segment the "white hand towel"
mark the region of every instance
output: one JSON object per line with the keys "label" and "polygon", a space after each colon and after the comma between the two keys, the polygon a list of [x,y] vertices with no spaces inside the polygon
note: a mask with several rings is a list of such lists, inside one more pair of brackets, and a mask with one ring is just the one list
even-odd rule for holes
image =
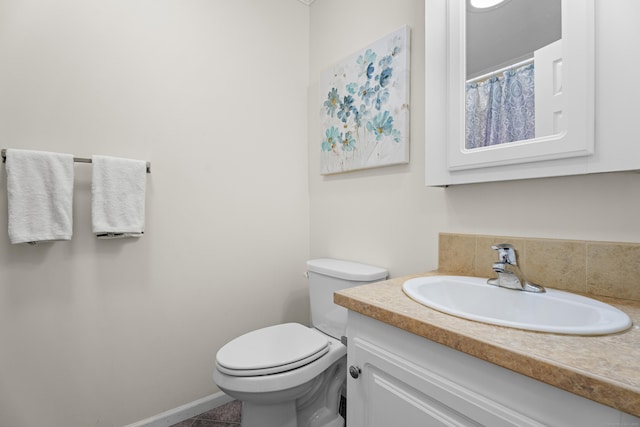
{"label": "white hand towel", "polygon": [[92,231],[98,238],[105,239],[142,236],[144,232],[145,212],[146,161],[119,158],[106,156],[93,156],[92,187]]}
{"label": "white hand towel", "polygon": [[8,233],[12,244],[56,240],[70,240],[72,236],[72,212],[74,171],[72,155],[39,151],[7,149],[6,154],[7,187],[8,197]]}

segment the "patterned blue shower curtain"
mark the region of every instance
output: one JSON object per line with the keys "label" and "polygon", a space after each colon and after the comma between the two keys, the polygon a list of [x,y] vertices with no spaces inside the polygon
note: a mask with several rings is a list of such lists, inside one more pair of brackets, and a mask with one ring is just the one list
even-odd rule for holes
{"label": "patterned blue shower curtain", "polygon": [[534,64],[528,64],[517,69],[506,71],[498,77],[493,77],[479,83],[467,83],[466,88],[466,148],[469,149],[535,138],[535,109]]}

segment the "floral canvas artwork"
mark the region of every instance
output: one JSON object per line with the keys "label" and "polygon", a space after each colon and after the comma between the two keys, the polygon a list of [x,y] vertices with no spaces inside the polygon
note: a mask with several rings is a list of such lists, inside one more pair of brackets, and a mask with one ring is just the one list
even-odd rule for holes
{"label": "floral canvas artwork", "polygon": [[320,80],[321,98],[321,174],[324,175],[409,162],[409,26],[404,26],[336,64],[323,72]]}

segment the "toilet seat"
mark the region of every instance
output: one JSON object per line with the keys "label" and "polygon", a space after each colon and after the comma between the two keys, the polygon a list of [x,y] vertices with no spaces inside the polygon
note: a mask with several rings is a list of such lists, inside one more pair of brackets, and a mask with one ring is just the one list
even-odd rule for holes
{"label": "toilet seat", "polygon": [[280,373],[292,370],[308,364],[320,358],[329,352],[329,342],[328,337],[316,330],[297,323],[287,323],[264,328],[250,332],[231,341],[221,348],[216,355],[216,365],[219,371],[228,375],[242,377],[268,375]]}

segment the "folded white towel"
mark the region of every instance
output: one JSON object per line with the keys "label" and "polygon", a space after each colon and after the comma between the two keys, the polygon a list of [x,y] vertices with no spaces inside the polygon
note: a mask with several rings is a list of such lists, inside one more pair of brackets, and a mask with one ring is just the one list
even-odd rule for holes
{"label": "folded white towel", "polygon": [[8,231],[11,243],[33,243],[52,240],[70,240],[72,236],[72,212],[74,171],[72,155],[39,151],[7,149],[6,154],[7,187],[8,197]]}
{"label": "folded white towel", "polygon": [[141,237],[144,233],[145,207],[146,161],[119,158],[106,156],[93,156],[92,187],[92,231],[99,238]]}

